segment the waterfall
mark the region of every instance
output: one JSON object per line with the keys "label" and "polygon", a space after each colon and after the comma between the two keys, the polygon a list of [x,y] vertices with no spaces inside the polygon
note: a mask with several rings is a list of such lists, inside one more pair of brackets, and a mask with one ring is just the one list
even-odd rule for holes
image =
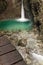
{"label": "waterfall", "polygon": [[21,12],[21,17],[22,19],[25,18],[24,9],[23,4],[23,0],[22,1]]}
{"label": "waterfall", "polygon": [[23,4],[23,0],[22,1],[21,12],[21,18],[17,19],[17,21],[24,22],[28,21],[30,19],[26,19],[25,17],[24,8]]}

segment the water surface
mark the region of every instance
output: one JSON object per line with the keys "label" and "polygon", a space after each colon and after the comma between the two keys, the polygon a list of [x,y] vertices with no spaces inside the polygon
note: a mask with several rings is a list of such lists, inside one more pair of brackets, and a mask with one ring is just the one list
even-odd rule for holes
{"label": "water surface", "polygon": [[21,22],[14,20],[3,20],[5,21],[0,21],[0,30],[6,30],[11,31],[14,30],[12,31],[19,30],[31,30],[33,25],[32,21]]}

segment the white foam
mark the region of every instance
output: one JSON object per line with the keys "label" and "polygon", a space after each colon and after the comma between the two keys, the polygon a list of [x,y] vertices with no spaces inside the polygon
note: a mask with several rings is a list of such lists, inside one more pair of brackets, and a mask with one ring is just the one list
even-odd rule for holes
{"label": "white foam", "polygon": [[29,21],[29,19],[22,18],[16,19],[16,20],[20,22],[24,22]]}
{"label": "white foam", "polygon": [[37,53],[32,53],[33,57],[39,60],[43,60],[43,56],[41,55],[35,54]]}

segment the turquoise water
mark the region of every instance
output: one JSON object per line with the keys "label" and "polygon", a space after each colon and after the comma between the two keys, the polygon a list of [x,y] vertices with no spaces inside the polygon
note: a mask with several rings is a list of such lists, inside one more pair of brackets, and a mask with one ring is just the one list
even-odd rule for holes
{"label": "turquoise water", "polygon": [[0,30],[6,30],[10,31],[14,30],[12,31],[21,30],[31,30],[32,28],[32,23],[33,25],[32,21],[21,22],[14,20],[3,20],[5,21],[0,21]]}

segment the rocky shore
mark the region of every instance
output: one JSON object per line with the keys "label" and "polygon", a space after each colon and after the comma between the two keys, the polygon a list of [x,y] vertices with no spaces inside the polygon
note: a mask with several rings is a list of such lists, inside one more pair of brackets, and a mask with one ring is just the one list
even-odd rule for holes
{"label": "rocky shore", "polygon": [[[32,30],[33,31],[17,31],[13,32],[15,31],[10,32],[6,31],[0,31],[0,37],[3,36],[9,37],[8,38],[11,42],[16,48],[22,56],[24,60],[27,64],[28,65],[43,65],[43,59],[42,61],[37,59],[37,56],[36,58],[31,54],[33,53],[37,53],[35,54],[42,55],[43,57],[43,45],[42,41],[38,39],[38,33],[36,33]],[[40,59],[40,58],[39,57],[39,59]]]}

